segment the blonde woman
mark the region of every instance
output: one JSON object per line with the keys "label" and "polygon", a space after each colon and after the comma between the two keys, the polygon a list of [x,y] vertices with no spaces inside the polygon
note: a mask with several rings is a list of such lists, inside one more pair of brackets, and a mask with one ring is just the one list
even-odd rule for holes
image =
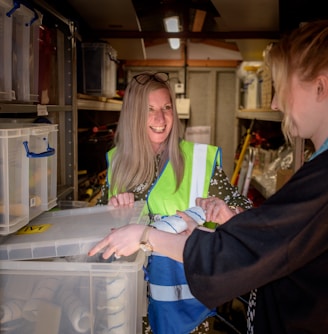
{"label": "blonde woman", "polygon": [[[135,201],[143,200],[147,204],[151,217],[171,215],[178,210],[183,210],[195,205],[196,197],[216,196],[227,202],[230,207],[251,208],[251,202],[239,194],[236,188],[231,185],[222,168],[222,156],[220,148],[212,145],[196,144],[181,139],[180,124],[176,108],[174,94],[171,89],[168,74],[146,72],[134,76],[126,89],[121,113],[115,138],[115,148],[107,153],[108,166],[109,204],[116,206],[132,206]],[[192,296],[186,281],[182,264],[159,254],[152,254],[147,268],[149,283],[149,301],[148,316],[152,331],[156,334],[176,334],[189,333],[210,316],[216,313],[215,308],[209,309]],[[150,333],[149,327],[146,332]]]}

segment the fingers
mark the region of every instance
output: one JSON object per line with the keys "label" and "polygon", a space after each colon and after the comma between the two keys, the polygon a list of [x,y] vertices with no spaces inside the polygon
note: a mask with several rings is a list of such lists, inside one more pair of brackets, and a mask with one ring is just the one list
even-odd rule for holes
{"label": "fingers", "polygon": [[126,192],[127,193],[121,193],[115,196],[113,196],[109,199],[109,203],[115,207],[124,206],[133,207],[134,203],[134,195],[135,194]]}
{"label": "fingers", "polygon": [[110,257],[114,254],[116,260],[122,256],[128,256],[136,252],[139,248],[139,244],[140,238],[145,226],[141,224],[130,224],[119,228],[112,228],[110,233],[103,239],[90,249],[88,253],[89,256],[92,256],[99,252],[103,251],[102,256],[104,259],[108,259]]}
{"label": "fingers", "polygon": [[198,225],[196,221],[193,220],[190,216],[185,213],[181,211],[176,211],[179,216],[187,223],[187,227],[188,233],[192,232]]}
{"label": "fingers", "polygon": [[129,193],[125,192],[127,193],[122,193],[117,195],[117,198],[120,205],[129,206],[133,206],[134,202],[134,195],[133,193]]}
{"label": "fingers", "polygon": [[206,203],[206,210],[205,208],[206,214],[206,220],[208,221],[215,222],[219,223],[220,222],[216,221],[217,217],[224,206],[226,204],[222,201],[217,201],[213,198],[214,199],[210,198]]}
{"label": "fingers", "polygon": [[[88,255],[88,256],[92,256],[104,249],[104,248],[110,244],[110,235],[108,235],[94,246],[94,247],[89,250]],[[109,253],[108,248],[104,253],[108,254]],[[103,257],[105,258],[108,258],[111,254],[107,257]]]}
{"label": "fingers", "polygon": [[109,199],[108,204],[109,205],[111,205],[115,207],[115,208],[119,206],[119,203],[116,196],[113,196]]}
{"label": "fingers", "polygon": [[220,225],[224,223],[237,213],[236,210],[230,209],[228,205],[222,200],[218,198],[214,197],[210,197],[208,198],[197,198],[196,201],[196,205],[201,206],[205,212],[206,217],[206,221],[208,221],[220,224]]}
{"label": "fingers", "polygon": [[114,254],[115,259],[119,259],[121,256],[116,250],[114,247],[112,247],[108,240],[109,240],[109,237],[107,237],[101,241],[97,244],[88,252],[88,256],[92,256],[103,250],[102,256],[104,259],[108,259],[109,258]]}
{"label": "fingers", "polygon": [[217,205],[221,203],[225,203],[224,201],[216,197],[201,198],[199,197],[197,198],[196,199],[196,205],[197,205],[203,208],[203,210],[207,210],[209,206]]}
{"label": "fingers", "polygon": [[218,198],[214,197],[211,197],[207,198],[196,198],[196,205],[200,206],[204,210],[206,214],[206,218],[208,219],[208,217],[212,215],[213,210],[217,207],[221,207],[222,205],[226,205],[224,201]]}
{"label": "fingers", "polygon": [[[116,250],[114,246],[112,245],[113,241],[113,233],[115,230],[115,228],[112,228],[110,233],[107,236],[97,243],[94,247],[89,250],[88,255],[88,256],[92,256],[101,251],[104,250],[102,256],[104,259],[108,259],[112,254],[116,255]],[[114,256],[117,258],[118,254],[117,256]]]}
{"label": "fingers", "polygon": [[202,203],[204,199],[204,198],[197,197],[195,201],[196,205],[197,206],[201,206],[202,208]]}
{"label": "fingers", "polygon": [[184,219],[185,221],[190,220],[192,220],[187,214],[182,211],[177,210],[176,212],[177,214],[178,215]]}

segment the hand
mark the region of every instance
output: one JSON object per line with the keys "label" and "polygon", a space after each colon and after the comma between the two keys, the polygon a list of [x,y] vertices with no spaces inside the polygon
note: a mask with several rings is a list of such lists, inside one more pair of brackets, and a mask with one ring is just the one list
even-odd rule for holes
{"label": "hand", "polygon": [[176,214],[180,216],[187,224],[187,229],[180,233],[181,234],[189,236],[193,231],[194,229],[198,227],[198,225],[196,221],[194,220],[188,215],[182,211],[176,211]]}
{"label": "hand", "polygon": [[126,193],[121,193],[115,196],[113,196],[109,199],[108,204],[108,205],[112,205],[116,208],[122,206],[134,207],[134,195],[133,193],[125,192]]}
{"label": "hand", "polygon": [[230,207],[222,200],[216,197],[211,197],[207,198],[196,198],[196,205],[202,207],[205,212],[206,216],[206,221],[217,223],[221,225],[228,221],[231,218],[238,213],[243,210],[240,208],[234,208]]}
{"label": "hand", "polygon": [[119,228],[113,228],[109,234],[103,239],[94,246],[88,253],[89,256],[92,256],[101,251],[104,250],[102,257],[107,260],[113,254],[118,258],[121,256],[128,256],[134,253],[139,250],[140,239],[145,228],[145,225],[134,224],[130,224]]}

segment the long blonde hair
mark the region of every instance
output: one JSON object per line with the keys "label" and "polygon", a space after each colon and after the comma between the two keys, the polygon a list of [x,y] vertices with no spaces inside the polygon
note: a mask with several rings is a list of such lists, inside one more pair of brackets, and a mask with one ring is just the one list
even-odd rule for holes
{"label": "long blonde hair", "polygon": [[299,79],[305,82],[309,82],[313,80],[323,71],[328,71],[328,20],[320,20],[306,23],[296,29],[290,34],[285,36],[277,43],[272,46],[265,59],[271,68],[278,104],[284,112],[284,118],[282,124],[282,129],[286,139],[292,141],[292,134],[295,126],[289,116],[289,110],[291,94],[290,93],[291,79],[293,74],[297,75]]}
{"label": "long blonde hair", "polygon": [[149,108],[149,104],[148,99],[150,92],[164,88],[168,90],[171,98],[173,113],[173,126],[165,144],[164,150],[162,154],[159,169],[162,169],[168,158],[171,162],[175,176],[176,190],[182,181],[184,170],[184,159],[179,145],[181,129],[176,107],[174,94],[168,81],[154,79],[154,73],[144,72],[145,77],[149,76],[150,80],[144,84],[140,84],[137,80],[133,78],[127,87],[124,95],[122,108],[114,140],[116,151],[111,162],[111,170],[110,191],[119,193],[133,190],[137,186],[144,183],[151,184],[155,174],[154,153],[147,132],[147,124]]}

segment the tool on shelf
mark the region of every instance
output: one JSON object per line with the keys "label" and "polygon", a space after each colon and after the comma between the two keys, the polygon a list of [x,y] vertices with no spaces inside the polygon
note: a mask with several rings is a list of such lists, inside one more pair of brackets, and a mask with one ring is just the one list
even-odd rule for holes
{"label": "tool on shelf", "polygon": [[245,154],[250,142],[252,134],[252,130],[255,120],[256,119],[253,119],[248,129],[247,128],[247,133],[244,141],[243,146],[238,159],[236,166],[231,179],[231,184],[236,185],[237,178],[243,161],[244,157]]}

